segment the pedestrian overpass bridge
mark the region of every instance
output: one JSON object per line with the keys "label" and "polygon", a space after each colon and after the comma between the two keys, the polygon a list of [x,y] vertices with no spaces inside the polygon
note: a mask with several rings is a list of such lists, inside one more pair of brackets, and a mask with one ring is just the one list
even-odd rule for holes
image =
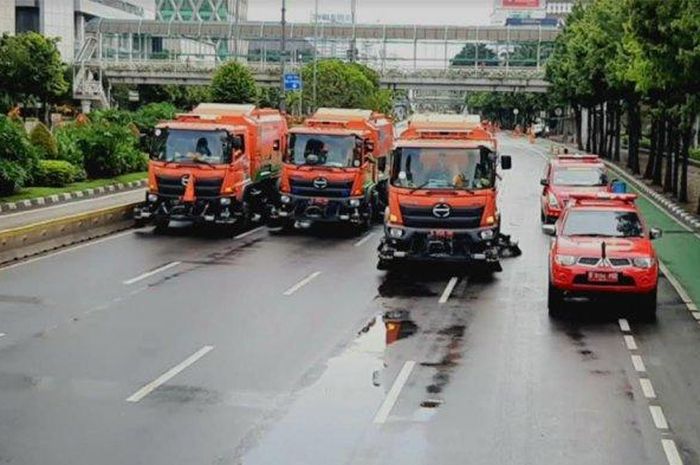
{"label": "pedestrian overpass bridge", "polygon": [[[290,23],[284,28],[286,72],[296,70],[316,58],[350,57],[377,70],[382,87],[415,91],[425,90],[449,93],[481,90],[545,92],[549,85],[544,79],[544,67],[559,29],[538,27],[361,25],[330,25],[307,23]],[[228,60],[238,60],[250,66],[257,82],[264,86],[279,85],[282,69],[279,63],[283,29],[279,23],[265,22],[224,23],[220,22],[172,22],[137,20],[111,20],[99,19],[88,24],[84,41],[74,63],[74,95],[77,100],[109,106],[109,84],[170,84],[193,85],[209,83],[217,65]]]}

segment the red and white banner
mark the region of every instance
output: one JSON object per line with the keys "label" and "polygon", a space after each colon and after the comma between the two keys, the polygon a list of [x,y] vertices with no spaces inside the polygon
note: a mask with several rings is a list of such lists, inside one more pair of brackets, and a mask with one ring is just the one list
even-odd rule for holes
{"label": "red and white banner", "polygon": [[502,0],[502,4],[503,8],[541,8],[544,0]]}

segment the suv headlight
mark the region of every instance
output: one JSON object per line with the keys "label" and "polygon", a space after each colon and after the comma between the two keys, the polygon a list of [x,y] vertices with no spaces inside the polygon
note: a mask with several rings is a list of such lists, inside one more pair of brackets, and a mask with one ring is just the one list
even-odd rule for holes
{"label": "suv headlight", "polygon": [[220,200],[220,204],[223,206],[227,206],[231,204],[231,198],[229,197],[222,197]]}
{"label": "suv headlight", "polygon": [[400,228],[396,228],[392,227],[390,228],[389,229],[389,233],[390,237],[395,238],[399,238],[403,237],[404,233],[404,230]]}
{"label": "suv headlight", "polygon": [[548,202],[551,208],[552,207],[559,207],[559,203],[556,196],[551,192],[549,192],[548,197]]}
{"label": "suv headlight", "polygon": [[350,199],[349,202],[349,206],[352,207],[359,207],[360,205],[360,199]]}
{"label": "suv headlight", "polygon": [[577,256],[566,255],[562,255],[558,254],[556,255],[555,256],[555,262],[560,265],[565,266],[571,266],[575,264],[577,260]]}
{"label": "suv headlight", "polygon": [[651,268],[655,263],[655,259],[651,257],[637,257],[632,260],[635,267],[644,268]]}

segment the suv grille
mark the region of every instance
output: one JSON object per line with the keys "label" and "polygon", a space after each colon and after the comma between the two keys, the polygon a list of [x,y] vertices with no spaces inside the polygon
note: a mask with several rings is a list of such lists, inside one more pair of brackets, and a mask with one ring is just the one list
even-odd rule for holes
{"label": "suv grille", "polygon": [[432,206],[427,207],[407,206],[401,205],[401,211],[405,225],[409,227],[428,228],[465,229],[469,229],[478,228],[481,224],[481,220],[484,210],[484,206],[476,207],[452,207],[449,217],[443,218],[439,218],[434,215]]}

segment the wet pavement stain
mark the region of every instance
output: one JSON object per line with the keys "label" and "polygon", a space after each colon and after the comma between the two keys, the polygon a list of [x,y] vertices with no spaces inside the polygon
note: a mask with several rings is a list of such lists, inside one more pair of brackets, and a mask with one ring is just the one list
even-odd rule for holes
{"label": "wet pavement stain", "polygon": [[382,283],[378,286],[378,292],[381,297],[389,298],[394,297],[433,297],[437,295],[437,293],[424,284],[420,283],[397,276],[391,275],[387,275]]}
{"label": "wet pavement stain", "polygon": [[598,360],[598,356],[592,351],[587,349],[581,349],[583,350],[579,350],[579,352],[583,357],[584,361]]}
{"label": "wet pavement stain", "polygon": [[458,361],[462,358],[461,350],[466,327],[465,325],[455,324],[437,331],[437,334],[448,338],[448,342],[446,347],[447,352],[439,362],[422,362],[420,366],[435,368],[436,372],[432,378],[432,384],[426,386],[426,391],[430,394],[439,394],[450,381],[450,376],[453,369],[458,365]]}
{"label": "wet pavement stain", "polygon": [[221,402],[221,394],[201,387],[184,385],[164,385],[155,390],[149,397],[149,399],[158,402],[162,402],[182,404],[187,403],[214,404]]}
{"label": "wet pavement stain", "polygon": [[26,304],[30,304],[37,305],[41,303],[41,299],[37,298],[38,297],[26,296],[12,295],[0,294],[0,303],[9,303]]}
{"label": "wet pavement stain", "polygon": [[580,332],[579,330],[575,329],[571,330],[566,331],[566,335],[573,341],[574,345],[581,346],[585,346],[586,344],[585,339],[585,335]]}
{"label": "wet pavement stain", "polygon": [[443,401],[438,399],[429,399],[431,400],[426,400],[421,402],[420,406],[424,408],[436,408],[443,404]]}
{"label": "wet pavement stain", "polygon": [[590,370],[590,373],[596,375],[602,376],[606,376],[611,374],[611,371],[609,370],[593,369],[595,370]]}

